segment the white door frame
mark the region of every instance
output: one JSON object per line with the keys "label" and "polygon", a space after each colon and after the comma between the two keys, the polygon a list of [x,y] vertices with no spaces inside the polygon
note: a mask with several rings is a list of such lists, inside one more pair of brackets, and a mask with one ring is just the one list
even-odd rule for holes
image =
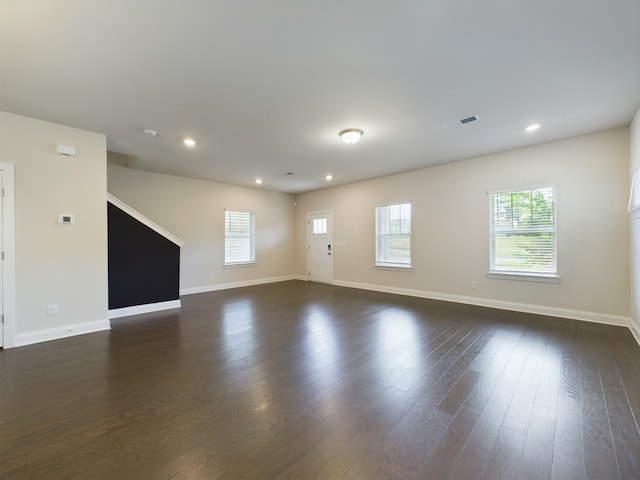
{"label": "white door frame", "polygon": [[15,346],[15,228],[15,164],[0,162],[0,169],[2,173],[2,189],[4,189],[2,203],[2,252],[4,252],[4,258],[2,266],[2,289],[0,293],[3,297],[3,310],[0,314],[4,315],[4,322],[2,330],[3,335],[2,344],[4,348],[10,348]]}
{"label": "white door frame", "polygon": [[[327,214],[331,216],[331,232],[330,230],[332,248],[334,251],[333,241],[334,235],[333,231],[334,227],[334,221],[333,210],[320,210],[322,211],[307,212],[306,216],[307,222],[306,232],[307,238],[307,261],[306,276],[308,281],[310,281],[310,253],[311,239],[309,235],[310,225],[310,220],[311,216],[316,215]],[[334,252],[332,252],[331,259],[332,266],[331,273],[331,283],[333,283],[334,272],[333,265]]]}

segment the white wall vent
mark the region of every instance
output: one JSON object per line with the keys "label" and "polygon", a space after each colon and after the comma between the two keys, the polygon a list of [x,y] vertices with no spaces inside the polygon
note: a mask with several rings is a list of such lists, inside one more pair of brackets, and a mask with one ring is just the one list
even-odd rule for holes
{"label": "white wall vent", "polygon": [[446,129],[450,129],[455,128],[472,123],[478,120],[480,116],[476,115],[471,115],[461,119],[453,121],[448,122],[442,125]]}
{"label": "white wall vent", "polygon": [[77,149],[76,147],[57,144],[56,147],[56,153],[60,155],[75,157],[77,156]]}

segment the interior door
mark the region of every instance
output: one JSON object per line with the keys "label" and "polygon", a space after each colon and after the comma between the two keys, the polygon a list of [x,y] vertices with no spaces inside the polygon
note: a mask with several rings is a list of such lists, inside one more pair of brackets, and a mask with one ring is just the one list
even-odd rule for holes
{"label": "interior door", "polygon": [[333,244],[332,221],[332,212],[308,213],[308,276],[310,281],[326,283],[332,283],[333,279]]}

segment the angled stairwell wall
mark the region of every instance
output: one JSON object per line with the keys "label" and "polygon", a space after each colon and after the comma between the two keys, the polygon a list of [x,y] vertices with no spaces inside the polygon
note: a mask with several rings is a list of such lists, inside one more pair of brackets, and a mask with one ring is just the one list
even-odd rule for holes
{"label": "angled stairwell wall", "polygon": [[113,318],[147,312],[180,307],[179,290],[180,252],[182,241],[111,195],[108,195],[108,257],[109,317]]}

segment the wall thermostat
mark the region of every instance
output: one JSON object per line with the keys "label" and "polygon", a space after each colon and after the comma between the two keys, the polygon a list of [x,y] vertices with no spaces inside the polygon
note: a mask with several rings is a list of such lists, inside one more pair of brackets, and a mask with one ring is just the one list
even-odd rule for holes
{"label": "wall thermostat", "polygon": [[60,214],[58,217],[58,223],[61,224],[75,224],[75,215],[67,214]]}

